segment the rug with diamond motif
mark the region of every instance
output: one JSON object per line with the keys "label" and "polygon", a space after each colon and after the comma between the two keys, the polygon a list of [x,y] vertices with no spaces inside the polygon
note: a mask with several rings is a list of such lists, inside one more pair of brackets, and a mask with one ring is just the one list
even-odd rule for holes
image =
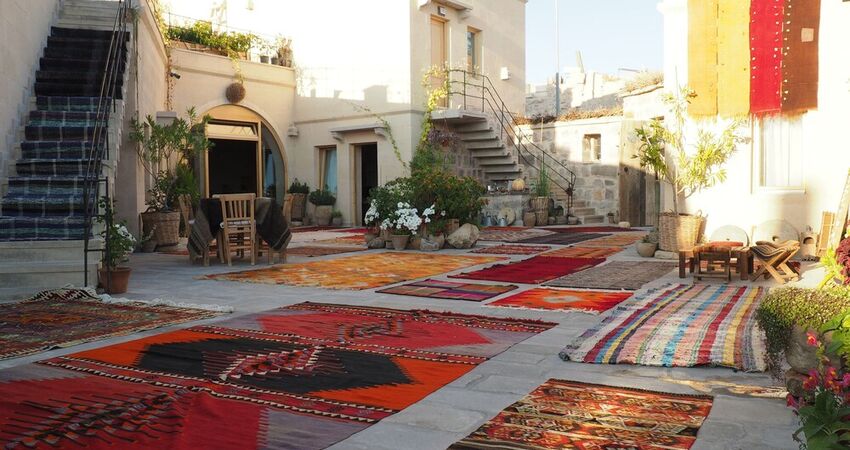
{"label": "rug with diamond motif", "polygon": [[590,450],[625,449],[634,450],[688,450],[695,442],[700,428],[710,413],[713,402],[711,396],[677,394],[560,380],[550,379],[521,400],[508,407],[468,436],[448,448],[455,450],[504,449],[527,450],[558,449]]}
{"label": "rug with diamond motif", "polygon": [[163,449],[318,449],[327,447],[407,407],[517,343],[550,328],[556,324],[445,313],[304,303],[218,323],[176,331],[0,371],[0,440],[10,448]]}
{"label": "rug with diamond motif", "polygon": [[473,301],[480,302],[517,289],[517,285],[498,285],[467,283],[463,283],[439,280],[429,279],[393,287],[377,291],[375,292],[382,293],[432,298]]}
{"label": "rug with diamond motif", "polygon": [[582,258],[567,258],[540,256],[535,256],[527,259],[506,264],[501,264],[470,272],[449,276],[453,278],[457,278],[531,284],[537,284],[569,274],[573,274],[600,264],[606,260],[602,259]]}
{"label": "rug with diamond motif", "polygon": [[488,304],[487,306],[505,307],[526,309],[549,310],[570,310],[596,314],[609,310],[631,297],[632,293],[616,292],[575,290],[543,288],[534,288]]}
{"label": "rug with diamond motif", "polygon": [[24,301],[0,304],[0,359],[19,357],[59,347],[67,347],[83,343],[189,321],[204,319],[219,315],[225,312],[205,309],[170,306],[139,302],[106,302],[88,291],[80,289],[59,289],[41,292]]}
{"label": "rug with diamond motif", "polygon": [[419,278],[423,278],[472,266],[503,260],[503,257],[486,256],[447,255],[403,252],[384,252],[338,258],[334,260],[280,265],[259,269],[202,276],[203,279],[234,281],[336,289],[346,289],[359,290],[379,287]]}

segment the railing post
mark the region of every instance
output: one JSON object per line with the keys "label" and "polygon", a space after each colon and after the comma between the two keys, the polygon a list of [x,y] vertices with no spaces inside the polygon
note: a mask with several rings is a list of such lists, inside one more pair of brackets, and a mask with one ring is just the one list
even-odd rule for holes
{"label": "railing post", "polygon": [[463,70],[463,109],[466,110],[467,108],[467,94],[466,90],[467,86],[467,71]]}

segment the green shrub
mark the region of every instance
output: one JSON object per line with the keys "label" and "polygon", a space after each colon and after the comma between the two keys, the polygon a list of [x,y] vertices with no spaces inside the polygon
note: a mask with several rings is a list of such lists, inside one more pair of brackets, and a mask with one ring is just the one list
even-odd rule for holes
{"label": "green shrub", "polygon": [[806,329],[821,329],[839,314],[850,311],[850,289],[842,287],[836,287],[824,289],[807,289],[790,287],[773,290],[765,298],[755,314],[759,324],[765,332],[767,339],[767,349],[770,362],[775,366],[779,361],[788,344],[793,326],[798,325]]}
{"label": "green shrub", "polygon": [[223,33],[213,30],[211,22],[198,21],[193,24],[185,26],[173,26],[168,28],[167,33],[168,39],[191,43],[200,44],[225,53],[230,54],[230,52],[245,53],[258,41],[258,37],[254,34],[233,32]]}
{"label": "green shrub", "polygon": [[310,189],[307,183],[300,183],[297,178],[291,183],[287,193],[294,194],[310,194]]}
{"label": "green shrub", "polygon": [[317,206],[331,206],[335,204],[336,200],[335,194],[331,191],[327,189],[317,189],[310,193],[308,198],[310,202]]}

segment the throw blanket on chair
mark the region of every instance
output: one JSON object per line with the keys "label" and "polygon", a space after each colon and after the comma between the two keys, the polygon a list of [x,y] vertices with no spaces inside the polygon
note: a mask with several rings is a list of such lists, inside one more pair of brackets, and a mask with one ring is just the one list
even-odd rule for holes
{"label": "throw blanket on chair", "polygon": [[[216,199],[201,199],[195,214],[195,218],[187,246],[193,260],[208,253],[210,244],[217,234],[221,226],[222,218],[221,203]],[[280,251],[286,248],[292,237],[292,234],[278,204],[271,198],[258,198],[255,202],[255,219],[257,223],[257,232],[264,241],[269,244],[270,248],[275,251]]]}

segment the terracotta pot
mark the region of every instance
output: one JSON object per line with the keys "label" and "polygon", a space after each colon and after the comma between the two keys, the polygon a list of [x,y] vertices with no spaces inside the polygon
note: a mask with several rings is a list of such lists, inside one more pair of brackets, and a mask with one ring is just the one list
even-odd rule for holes
{"label": "terracotta pot", "polygon": [[637,252],[640,256],[648,258],[653,257],[657,249],[658,244],[653,242],[638,242],[635,244]]}
{"label": "terracotta pot", "polygon": [[125,293],[128,288],[129,278],[131,273],[131,269],[127,267],[118,267],[111,269],[108,273],[105,268],[100,269],[98,275],[100,286],[103,287],[108,294],[118,294]]}
{"label": "terracotta pot", "polygon": [[406,250],[410,236],[408,235],[391,235],[392,246],[396,250]]}
{"label": "terracotta pot", "polygon": [[314,214],[315,223],[319,226],[327,226],[331,223],[333,210],[333,207],[329,205],[323,205],[319,206],[316,206]]}
{"label": "terracotta pot", "polygon": [[527,227],[532,227],[536,225],[536,216],[534,212],[525,212],[523,215],[523,225]]}
{"label": "terracotta pot", "polygon": [[460,224],[458,219],[449,219],[447,226],[446,224],[445,234],[448,235],[452,234],[455,231],[459,228],[460,228]]}
{"label": "terracotta pot", "polygon": [[176,211],[171,212],[147,212],[141,213],[142,224],[143,228],[143,234],[148,235],[153,230],[152,240],[156,241],[158,246],[171,246],[179,244],[180,213]]}

